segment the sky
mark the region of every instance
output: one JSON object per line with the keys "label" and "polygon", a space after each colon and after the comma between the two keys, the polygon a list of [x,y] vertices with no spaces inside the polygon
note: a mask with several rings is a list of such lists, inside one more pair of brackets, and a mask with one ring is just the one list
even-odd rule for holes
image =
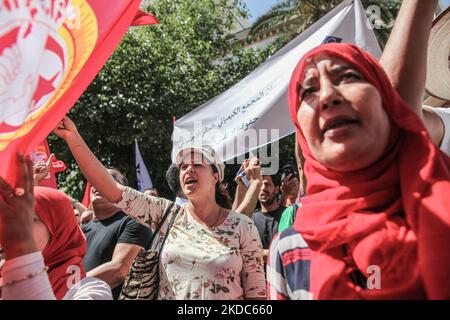
{"label": "sky", "polygon": [[[251,17],[249,18],[249,22],[252,23],[260,16],[267,12],[270,8],[271,6],[281,0],[247,0],[247,6],[249,9]],[[441,0],[441,6],[442,4],[445,8],[446,7],[450,6],[450,0]]]}
{"label": "sky", "polygon": [[260,16],[267,12],[272,6],[273,5],[279,1],[277,0],[247,0],[246,2],[251,16],[249,18],[249,22],[252,23]]}

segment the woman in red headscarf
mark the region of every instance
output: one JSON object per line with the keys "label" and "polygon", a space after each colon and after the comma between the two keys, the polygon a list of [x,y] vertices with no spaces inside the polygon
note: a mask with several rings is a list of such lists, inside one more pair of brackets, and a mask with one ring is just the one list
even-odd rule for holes
{"label": "woman in red headscarf", "polygon": [[86,240],[76,221],[70,199],[63,193],[54,189],[42,187],[33,187],[32,163],[28,160],[26,162],[22,156],[17,157],[18,176],[15,189],[0,177],[0,240],[4,249],[6,261],[2,271],[2,299],[9,299],[112,299],[111,290],[105,282],[95,278],[87,278],[83,268],[83,260],[86,250]]}
{"label": "woman in red headscarf", "polygon": [[376,299],[429,298],[450,299],[450,198],[450,159],[433,144],[421,120],[403,101],[394,89],[382,68],[375,59],[359,48],[348,44],[326,44],[313,49],[302,58],[293,73],[289,87],[289,110],[298,132],[299,143],[305,156],[305,173],[308,183],[307,193],[295,223],[295,227],[311,248],[309,290],[314,299]]}

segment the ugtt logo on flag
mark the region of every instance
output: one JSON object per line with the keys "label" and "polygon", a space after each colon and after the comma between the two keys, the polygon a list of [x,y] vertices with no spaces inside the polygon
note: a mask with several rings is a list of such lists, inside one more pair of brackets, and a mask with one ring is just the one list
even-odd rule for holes
{"label": "ugtt logo on flag", "polygon": [[15,174],[13,155],[18,149],[26,155],[43,141],[73,105],[109,57],[131,24],[141,25],[158,22],[155,18],[147,15],[139,10],[140,0],[111,0],[107,1],[87,0],[36,0],[30,1],[0,0],[0,175],[8,181],[12,181]]}

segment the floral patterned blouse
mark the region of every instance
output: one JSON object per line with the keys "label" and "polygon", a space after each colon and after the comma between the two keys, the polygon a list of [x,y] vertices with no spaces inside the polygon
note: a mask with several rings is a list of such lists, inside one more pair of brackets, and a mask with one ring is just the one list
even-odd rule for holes
{"label": "floral patterned blouse", "polygon": [[[258,232],[252,220],[246,216],[235,212],[230,212],[225,220],[221,225],[210,228],[199,223],[192,216],[185,205],[175,219],[160,255],[160,281],[158,299],[228,300],[266,297],[266,291],[261,242]],[[122,196],[122,200],[116,205],[133,217],[139,222],[154,230],[165,212],[172,202],[162,198],[149,196],[127,187]]]}

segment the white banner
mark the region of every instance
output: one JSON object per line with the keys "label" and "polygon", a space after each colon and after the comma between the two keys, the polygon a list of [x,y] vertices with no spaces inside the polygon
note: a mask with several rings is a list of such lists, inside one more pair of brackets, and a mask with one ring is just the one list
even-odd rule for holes
{"label": "white banner", "polygon": [[153,185],[149,174],[147,169],[140,152],[137,140],[135,140],[135,158],[136,168],[137,182],[138,190],[142,192],[143,192],[148,189],[153,188]]}
{"label": "white banner", "polygon": [[225,92],[202,105],[176,121],[172,138],[173,143],[172,160],[174,160],[177,152],[182,148],[194,145],[196,146],[208,144],[212,146],[218,155],[224,162],[240,156],[250,151],[280,139],[294,132],[294,127],[288,111],[287,89],[292,73],[300,58],[311,49],[325,42],[341,42],[352,43],[364,49],[376,57],[381,57],[381,50],[360,1],[346,0],[293,40],[241,81]]}

